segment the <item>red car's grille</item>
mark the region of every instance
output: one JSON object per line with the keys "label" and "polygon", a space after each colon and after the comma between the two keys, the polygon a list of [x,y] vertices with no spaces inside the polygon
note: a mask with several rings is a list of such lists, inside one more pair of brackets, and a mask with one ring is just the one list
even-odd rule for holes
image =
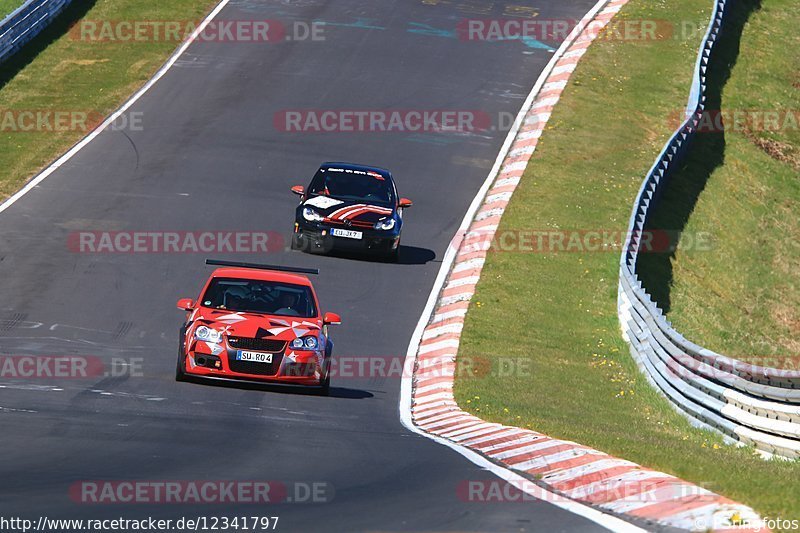
{"label": "red car's grille", "polygon": [[270,339],[262,339],[242,337],[233,337],[228,337],[228,343],[230,347],[239,350],[254,350],[274,353],[281,352],[285,349],[287,342],[282,340]]}
{"label": "red car's grille", "polygon": [[[228,362],[230,370],[234,372],[257,375],[274,376],[278,373],[287,341],[272,339],[263,339],[232,336],[228,338],[228,344],[233,349],[228,352]],[[241,361],[236,359],[237,350],[249,350],[274,353],[272,363],[264,363],[249,361]]]}
{"label": "red car's grille", "polygon": [[273,363],[263,363],[248,361],[240,361],[235,359],[237,352],[229,353],[228,362],[231,371],[239,373],[251,374],[255,375],[274,376],[278,373],[283,356],[282,354],[276,354],[273,358]]}

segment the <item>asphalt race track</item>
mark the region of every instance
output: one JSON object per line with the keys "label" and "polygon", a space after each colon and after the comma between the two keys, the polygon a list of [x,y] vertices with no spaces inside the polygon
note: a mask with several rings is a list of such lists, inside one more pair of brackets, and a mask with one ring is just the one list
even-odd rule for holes
{"label": "asphalt race track", "polygon": [[[7,355],[93,355],[105,360],[141,361],[141,369],[131,375],[62,380],[0,379],[1,498],[5,515],[59,518],[157,517],[259,515],[280,516],[279,530],[406,531],[575,531],[600,529],[596,524],[543,502],[479,503],[465,501],[457,492],[460,482],[495,478],[447,448],[406,430],[398,418],[399,377],[374,375],[334,379],[331,398],[281,391],[174,382],[178,330],[184,315],[174,307],[178,297],[195,297],[212,268],[204,266],[205,254],[78,254],[66,245],[71,233],[82,230],[129,231],[273,231],[288,238],[297,199],[288,187],[307,183],[319,163],[329,159],[381,165],[394,171],[400,194],[416,202],[406,214],[400,263],[390,264],[349,257],[320,257],[282,250],[267,255],[227,254],[220,258],[321,268],[314,281],[324,309],[340,313],[345,323],[334,330],[335,355],[403,357],[449,242],[494,161],[507,132],[499,128],[469,133],[287,133],[274,128],[274,115],[288,109],[477,109],[493,118],[516,113],[553,52],[527,42],[463,42],[450,33],[461,19],[472,16],[504,17],[504,2],[345,0],[235,0],[217,18],[324,22],[324,42],[196,43],[130,111],[141,115],[141,130],[106,131],[0,216],[0,353]],[[329,503],[283,503],[268,507],[248,505],[86,505],[69,498],[70,485],[85,480],[274,480],[283,483],[325,483]],[[537,8],[541,19],[580,19],[593,4],[592,0],[513,1]],[[477,4],[490,10],[477,15],[463,7]]]}

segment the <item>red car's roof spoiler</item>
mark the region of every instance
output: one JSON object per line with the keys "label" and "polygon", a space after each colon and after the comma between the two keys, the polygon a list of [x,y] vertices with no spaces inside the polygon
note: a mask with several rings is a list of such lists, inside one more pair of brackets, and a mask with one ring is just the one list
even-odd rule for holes
{"label": "red car's roof spoiler", "polygon": [[206,259],[206,265],[221,266],[267,270],[318,275],[319,269],[290,267],[285,266],[273,265],[259,264],[218,260]]}

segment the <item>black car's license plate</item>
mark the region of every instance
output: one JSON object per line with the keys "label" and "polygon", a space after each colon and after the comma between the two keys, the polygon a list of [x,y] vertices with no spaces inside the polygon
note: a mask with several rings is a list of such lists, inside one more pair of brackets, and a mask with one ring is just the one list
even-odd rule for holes
{"label": "black car's license plate", "polygon": [[334,236],[352,239],[362,239],[363,233],[359,231],[334,228],[331,230],[331,234]]}

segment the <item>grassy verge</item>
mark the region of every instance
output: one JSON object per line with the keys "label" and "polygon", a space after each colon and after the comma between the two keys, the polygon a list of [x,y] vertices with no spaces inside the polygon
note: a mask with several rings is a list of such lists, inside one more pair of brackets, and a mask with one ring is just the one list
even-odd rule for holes
{"label": "grassy verge", "polygon": [[0,0],[0,20],[6,16],[23,4],[25,0]]}
{"label": "grassy verge", "polygon": [[80,128],[63,128],[59,131],[22,131],[16,118],[23,112],[53,111],[86,113],[90,116],[105,116],[117,107],[152,75],[179,43],[163,39],[131,42],[93,42],[76,38],[69,31],[70,25],[82,18],[95,21],[148,20],[200,20],[217,2],[213,0],[84,0],[72,3],[53,24],[6,63],[0,71],[0,109],[4,114],[3,126],[0,130],[0,198],[9,196],[33,175],[85,135],[87,131]]}
{"label": "grassy verge", "polygon": [[[787,52],[800,48],[800,38],[790,21],[797,6],[788,1],[768,0],[750,20],[742,36],[740,55],[721,94],[710,95],[709,109],[721,109],[728,114],[724,132],[709,132],[701,135],[680,173],[675,176],[652,221],[654,227],[679,229],[686,235],[708,234],[714,249],[701,253],[689,246],[679,247],[674,255],[652,254],[641,261],[643,281],[678,330],[699,344],[738,359],[773,366],[800,369],[800,219],[800,82],[800,54]],[[774,112],[774,124],[764,121]]]}
{"label": "grassy verge", "polygon": [[[800,517],[800,464],[794,462],[762,461],[751,450],[724,445],[719,436],[694,429],[652,389],[636,367],[621,336],[616,310],[619,253],[615,252],[518,253],[491,251],[467,319],[460,354],[467,357],[490,356],[496,369],[508,358],[528,360],[529,366],[515,365],[516,371],[457,379],[456,396],[462,407],[488,420],[532,428],[556,437],[570,439],[684,478],[748,504],[767,516]],[[589,49],[563,96],[501,224],[499,232],[523,230],[626,230],[633,199],[644,175],[675,126],[668,118],[685,103],[701,34],[690,37],[644,42],[599,41]],[[672,0],[655,4],[641,0],[632,0],[621,12],[621,18],[666,20],[680,28],[684,21],[706,25],[711,2]],[[764,0],[766,7],[752,17],[768,15],[773,6],[789,6],[791,0]],[[753,6],[750,0],[731,4],[741,21]]]}

